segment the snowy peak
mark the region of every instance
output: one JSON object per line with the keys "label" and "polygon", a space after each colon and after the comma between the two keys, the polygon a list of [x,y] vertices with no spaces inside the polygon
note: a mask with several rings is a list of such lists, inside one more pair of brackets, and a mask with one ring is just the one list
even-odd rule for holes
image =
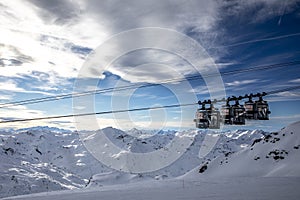
{"label": "snowy peak", "polygon": [[[9,132],[1,133],[0,148],[0,160],[6,162],[1,162],[0,167],[1,176],[0,183],[0,197],[13,195],[55,190],[78,188],[85,187],[88,178],[93,174],[108,170],[89,154],[75,132],[67,131],[59,129],[49,129],[46,127],[36,127],[32,129],[27,129],[17,130],[13,132]],[[89,165],[89,170],[85,167]]]}
{"label": "snowy peak", "polygon": [[265,132],[261,130],[235,130],[237,131],[227,132],[225,133],[227,137],[234,139],[238,139],[242,140],[249,139],[247,140],[251,139],[250,140],[254,138],[258,138],[264,136],[265,134]]}
{"label": "snowy peak", "polygon": [[232,154],[221,156],[210,162],[200,166],[200,168],[194,170],[191,174],[195,174],[201,172],[202,175],[207,176],[224,176],[228,177],[237,176],[251,176],[249,177],[258,176],[300,176],[300,131],[300,121],[285,128],[278,132],[273,132],[268,134],[264,133],[264,137],[255,139],[251,145],[242,150]]}
{"label": "snowy peak", "polygon": [[41,126],[35,126],[37,127],[26,128],[18,129],[17,132],[31,131],[46,132],[50,132],[63,133],[72,132],[72,131],[64,129],[57,128],[57,127]]}
{"label": "snowy peak", "polygon": [[[39,127],[10,131],[0,131],[0,159],[5,161],[0,164],[0,197],[39,192],[57,190],[118,184],[151,179],[153,180],[168,179],[181,176],[192,170],[189,174],[194,178],[204,176],[254,176],[299,176],[299,160],[300,142],[299,131],[300,123],[295,123],[279,132],[269,133],[259,130],[239,130],[231,132],[218,133],[213,131],[189,130],[180,132],[172,131],[142,130],[134,129],[124,131],[110,127],[96,131],[88,131],[74,132],[60,129],[45,127]],[[176,136],[187,137],[193,136],[193,141],[179,158],[168,166],[153,172],[141,174],[129,174],[111,169],[99,162],[86,148],[83,142],[90,142],[99,145],[97,141],[103,134],[115,145],[127,152],[138,153],[154,152],[159,150],[170,151],[166,147]],[[203,152],[203,148],[207,146],[207,142],[212,142],[212,148]]]}

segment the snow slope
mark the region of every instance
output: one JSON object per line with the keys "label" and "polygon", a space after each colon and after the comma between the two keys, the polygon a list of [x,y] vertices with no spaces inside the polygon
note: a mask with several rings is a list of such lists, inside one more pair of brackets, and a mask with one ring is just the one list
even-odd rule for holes
{"label": "snow slope", "polygon": [[11,199],[34,200],[54,200],[94,200],[98,199],[105,200],[141,200],[139,199],[148,200],[161,200],[173,200],[177,199],[192,200],[222,200],[226,199],[235,200],[251,200],[255,199],[260,200],[280,200],[284,199],[293,200],[298,200],[300,195],[299,186],[300,178],[288,177],[290,178],[280,178],[276,177],[260,178],[258,177],[252,178],[246,177],[248,178],[208,179],[186,180],[177,180],[175,179],[159,181],[145,181],[142,183],[134,183],[110,186],[106,186],[98,188],[67,191],[62,191],[46,193],[32,194],[30,195],[5,198],[7,200]]}
{"label": "snow slope", "polygon": [[[271,132],[261,139],[257,139],[249,146],[236,153],[227,155],[222,155],[207,164],[207,169],[200,176],[219,177],[271,177],[300,177],[300,122],[296,122],[278,132]],[[187,174],[185,177],[199,175],[199,166]]]}
{"label": "snow slope", "polygon": [[[164,196],[176,191],[182,186],[183,190],[189,183],[192,191],[191,198],[195,195],[201,195],[199,185],[206,187],[216,184],[221,190],[225,190],[228,184],[237,187],[236,180],[246,185],[253,177],[269,176],[267,177],[287,176],[292,177],[299,176],[300,149],[299,131],[300,123],[296,123],[277,133],[268,133],[258,130],[240,130],[231,132],[217,133],[210,131],[202,131],[190,130],[186,132],[195,134],[194,141],[182,156],[169,166],[154,172],[150,172],[142,174],[133,174],[116,171],[105,166],[95,159],[87,150],[79,138],[78,133],[54,128],[40,127],[11,131],[0,131],[0,157],[1,161],[0,168],[0,197],[68,189],[72,189],[72,193],[62,192],[67,195],[65,199],[71,198],[75,188],[87,188],[83,191],[79,190],[78,198],[89,197],[90,193],[100,195],[97,191],[106,191],[122,190],[125,196],[129,195],[127,186],[134,190],[138,187],[144,185]],[[113,143],[123,149],[138,153],[149,152],[164,148],[167,152],[166,146],[173,139],[175,134],[185,134],[185,132],[177,133],[173,131],[162,131],[157,134],[153,134],[157,131],[146,131],[134,129],[127,132],[112,128],[106,128],[95,132],[86,132],[85,141],[93,141],[101,134],[105,134]],[[283,184],[288,183],[292,186],[300,179],[276,178],[275,180]],[[248,184],[254,186],[256,181],[260,181],[262,186],[274,178],[258,178]],[[208,196],[212,195],[218,199],[222,199],[220,195],[210,190]],[[212,149],[205,148],[208,142],[216,143]],[[142,188],[137,189],[145,192],[145,200],[149,194]],[[156,185],[166,188],[170,186],[170,190],[163,190]],[[113,197],[114,192],[107,192],[107,196]],[[200,168],[204,168],[203,173],[199,173]],[[243,190],[250,192],[247,188],[243,186]],[[62,193],[46,193],[53,195]],[[228,195],[233,192],[225,191]],[[234,182],[230,184],[232,176]],[[248,179],[239,179],[246,176]],[[266,192],[271,188],[266,187]]]}
{"label": "snow slope", "polygon": [[46,191],[80,188],[84,187],[87,183],[89,177],[96,173],[104,172],[110,170],[102,165],[88,153],[78,137],[76,133],[57,129],[55,130],[42,127],[25,130],[24,129],[14,132],[4,132],[0,133],[0,160],[2,161],[0,165],[0,197],[22,194]]}
{"label": "snow slope", "polygon": [[[139,174],[129,177],[120,172],[116,172],[112,173],[110,178],[116,184],[124,182],[124,177],[128,177],[127,182],[132,182],[131,178],[135,181],[139,181],[151,178],[157,180],[174,178],[185,174],[195,168],[220,156],[232,153],[237,152],[246,147],[251,145],[255,139],[263,137],[266,133],[259,130],[252,131],[244,130],[240,130],[221,134],[210,131],[200,131],[190,130],[189,132],[194,132],[195,134],[194,141],[181,157],[169,166],[154,172]],[[140,153],[152,151],[163,148],[167,151],[166,145],[174,138],[174,133],[167,132],[162,134],[156,134],[151,137],[143,137],[136,138],[126,134],[125,132],[115,129],[110,128],[102,129],[102,133],[106,134],[114,144],[126,150]],[[199,156],[204,148],[205,150],[205,145],[202,145],[204,140],[208,138],[214,138],[218,135],[216,143],[212,150],[205,154],[205,157]],[[103,181],[103,176],[108,177],[111,175],[103,174],[92,176],[89,185],[99,185],[101,186],[106,185],[111,185],[110,181]],[[95,133],[87,139],[96,139],[99,133]],[[143,164],[148,165],[152,165],[146,159]],[[147,136],[150,135],[146,132]],[[179,134],[185,134],[184,132]],[[207,146],[207,141],[205,141],[205,142]]]}

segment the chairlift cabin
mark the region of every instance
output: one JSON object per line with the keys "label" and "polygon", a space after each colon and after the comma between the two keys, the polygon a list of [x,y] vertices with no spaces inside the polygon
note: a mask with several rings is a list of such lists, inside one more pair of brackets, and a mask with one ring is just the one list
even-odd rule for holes
{"label": "chairlift cabin", "polygon": [[256,111],[255,114],[255,118],[259,120],[269,120],[269,115],[271,112],[269,110],[269,106],[267,101],[263,100],[263,97],[261,96],[259,96],[259,100],[255,102]]}
{"label": "chairlift cabin", "polygon": [[221,109],[221,113],[222,119],[225,125],[226,124],[232,125],[233,123],[233,118],[232,109],[229,103],[229,99],[227,99],[226,104],[227,105],[223,105]]}
{"label": "chairlift cabin", "polygon": [[209,110],[208,109],[209,117],[209,128],[212,129],[219,129],[220,127],[220,111],[211,104]]}
{"label": "chairlift cabin", "polygon": [[197,110],[196,112],[194,121],[196,125],[196,128],[206,129],[210,126],[209,125],[208,113],[205,107],[205,105],[206,104],[202,103],[202,108],[198,109]]}
{"label": "chairlift cabin", "polygon": [[235,105],[233,105],[231,106],[233,117],[232,123],[235,125],[245,125],[245,108],[239,104],[239,100],[237,98]]}
{"label": "chairlift cabin", "polygon": [[196,123],[196,127],[198,128],[207,129],[207,128],[212,129],[219,129],[220,127],[220,112],[218,109],[214,108],[213,104],[211,102],[207,103],[210,104],[210,108],[205,108],[205,103],[202,103],[202,107],[196,111],[194,122]]}
{"label": "chairlift cabin", "polygon": [[[196,123],[196,128],[208,129],[206,128],[213,129],[219,129],[221,122],[228,125],[245,125],[246,119],[259,120],[269,120],[269,116],[270,112],[268,102],[263,100],[263,96],[268,94],[264,92],[262,93],[252,94],[243,96],[235,97],[237,96],[228,97],[226,101],[224,98],[219,100],[214,99],[213,101],[211,100],[199,101],[198,104],[203,106],[196,111],[194,122]],[[227,103],[221,107],[221,112],[216,108],[214,106],[215,103],[220,102],[225,102]],[[242,105],[239,104],[239,101],[248,97],[248,100]],[[256,102],[252,100],[253,97],[260,97]],[[235,105],[230,105],[230,101],[235,101]],[[208,104],[210,107],[208,108],[204,107]]]}
{"label": "chairlift cabin", "polygon": [[252,99],[253,95],[251,93],[249,96],[247,95],[244,97],[249,98],[248,101],[247,100],[244,104],[245,112],[245,118],[248,119],[256,119],[256,105],[255,101],[254,103]]}

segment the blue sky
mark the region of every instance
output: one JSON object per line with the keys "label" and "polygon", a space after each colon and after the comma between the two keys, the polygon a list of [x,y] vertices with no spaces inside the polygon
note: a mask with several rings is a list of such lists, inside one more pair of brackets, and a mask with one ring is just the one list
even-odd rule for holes
{"label": "blue sky", "polygon": [[[66,0],[59,1],[35,0],[24,1],[20,0],[8,1],[0,0],[0,36],[0,102],[2,103],[69,93],[74,92],[74,85],[91,52],[95,51],[111,38],[122,32],[138,28],[153,27],[176,31],[198,42],[206,52],[198,58],[202,72],[211,67],[205,63],[208,56],[220,72],[245,69],[252,67],[300,60],[300,1],[294,0],[285,1],[279,0],[254,0],[178,1],[86,1],[80,0],[76,1]],[[96,112],[101,111],[195,102],[195,98],[200,100],[209,98],[210,94],[207,89],[207,85],[202,79],[166,84],[162,84],[165,80],[200,75],[188,61],[172,52],[147,48],[133,51],[114,59],[109,66],[94,66],[101,76],[93,77],[98,83],[94,89],[99,89],[134,84],[156,83],[158,86],[111,93],[99,94],[94,97],[95,104],[91,105]],[[129,129],[133,127],[149,129],[162,129],[194,128],[193,119],[197,106],[160,110],[136,112],[135,113],[97,116],[98,127],[112,126],[123,129]],[[292,86],[300,85],[300,65],[222,76],[226,96],[275,90]],[[276,94],[265,98],[270,102],[271,120],[266,122],[250,121],[243,127],[224,127],[224,129],[232,129],[243,128],[275,130],[300,119],[300,90]],[[58,115],[72,114],[74,110],[74,102],[70,99],[6,108],[0,108],[0,119],[31,118]],[[73,119],[68,118],[50,121],[35,121],[26,123],[0,124],[0,128],[17,128],[44,125],[75,129],[76,125]],[[175,48],[185,46],[179,42],[173,44],[166,38],[156,38],[153,43],[159,41]],[[117,49],[104,49],[112,54],[122,48],[126,41],[119,39]],[[135,42],[143,45],[148,38],[136,38]],[[215,87],[216,92],[221,88]]]}

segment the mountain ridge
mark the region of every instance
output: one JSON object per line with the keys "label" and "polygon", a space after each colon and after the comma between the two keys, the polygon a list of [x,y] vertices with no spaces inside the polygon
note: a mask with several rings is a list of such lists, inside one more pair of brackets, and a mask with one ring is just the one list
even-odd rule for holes
{"label": "mountain ridge", "polygon": [[[41,127],[17,130],[11,132],[0,131],[0,159],[7,161],[0,165],[1,172],[0,187],[1,197],[48,191],[89,187],[99,186],[152,179],[154,180],[169,179],[184,176],[191,173],[195,177],[208,176],[213,173],[213,169],[219,167],[219,162],[223,159],[224,163],[234,155],[244,151],[259,144],[259,142],[252,144],[256,141],[261,140],[270,134],[261,130],[241,130],[218,133],[212,131],[190,130],[186,132],[187,133],[194,131],[194,141],[186,150],[181,157],[169,166],[158,170],[158,171],[141,174],[129,174],[111,169],[101,163],[88,152],[81,139],[91,140],[98,134],[105,134],[114,144],[127,151],[142,153],[154,151],[163,148],[173,139],[175,134],[184,135],[185,132],[165,131],[158,134],[151,134],[151,131],[145,131],[135,130],[127,132],[109,127],[95,132],[89,132],[88,137],[84,138],[80,137],[81,132],[53,128]],[[199,152],[206,137],[217,137],[216,143],[211,150],[203,158],[199,157]],[[199,169],[204,165],[208,165],[207,169],[203,173],[199,173]],[[218,173],[216,169],[214,173]],[[116,181],[108,181],[110,179]]]}

